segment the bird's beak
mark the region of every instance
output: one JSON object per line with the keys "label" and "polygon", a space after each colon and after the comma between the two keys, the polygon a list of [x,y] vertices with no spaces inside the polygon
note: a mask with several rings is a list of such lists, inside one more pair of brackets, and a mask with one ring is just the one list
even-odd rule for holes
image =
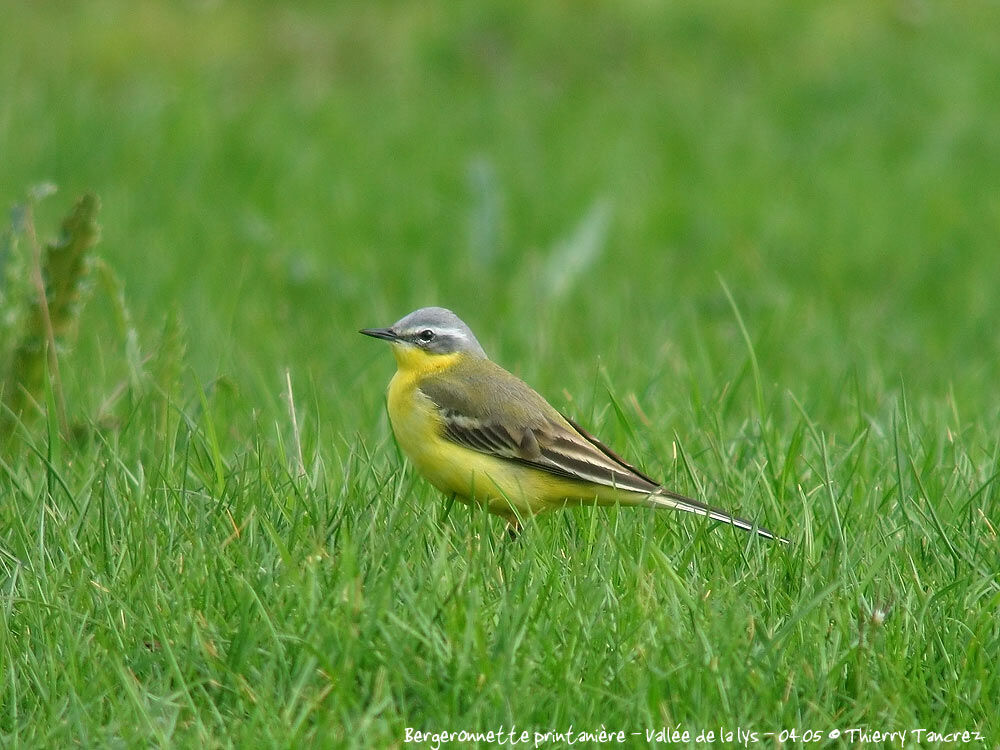
{"label": "bird's beak", "polygon": [[372,329],[361,329],[359,333],[376,338],[390,341],[394,341],[398,339],[398,336],[389,328],[374,328]]}

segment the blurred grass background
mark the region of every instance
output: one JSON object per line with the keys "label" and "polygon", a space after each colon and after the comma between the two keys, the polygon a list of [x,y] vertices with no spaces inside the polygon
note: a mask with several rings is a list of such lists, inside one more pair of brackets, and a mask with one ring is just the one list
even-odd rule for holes
{"label": "blurred grass background", "polygon": [[[619,445],[653,473],[688,481],[670,452],[675,432],[714,487],[790,535],[804,522],[792,504],[781,517],[746,481],[726,490],[729,470],[744,480],[779,447],[811,478],[824,474],[813,455],[799,462],[804,414],[834,452],[869,429],[880,448],[858,477],[884,487],[904,393],[920,425],[912,444],[938,458],[955,434],[968,436],[966,456],[955,463],[973,485],[989,478],[996,463],[1000,358],[997,240],[1000,221],[1000,7],[994,3],[860,2],[499,3],[351,3],[93,2],[11,2],[0,8],[0,204],[11,206],[35,183],[52,180],[62,192],[38,206],[39,226],[54,226],[75,196],[89,189],[101,196],[102,255],[121,277],[141,348],[150,353],[171,315],[182,321],[187,382],[231,384],[231,393],[212,405],[228,462],[287,448],[286,367],[295,385],[310,448],[323,464],[346,466],[369,452],[391,457],[381,399],[392,367],[387,351],[356,334],[358,327],[385,325],[420,305],[445,304],[467,319],[493,357]],[[62,376],[75,418],[89,420],[129,370],[111,303],[94,294]],[[114,446],[133,440],[131,472],[157,452],[135,432],[105,438]],[[757,399],[751,364],[727,286],[746,325],[761,373]],[[609,418],[604,379],[629,416]]]}
{"label": "blurred grass background", "polygon": [[[167,310],[178,309],[191,329],[192,356],[208,378],[220,371],[274,383],[286,364],[312,373],[330,396],[372,348],[353,334],[358,325],[388,322],[417,306],[437,301],[463,312],[504,362],[523,362],[548,390],[593,373],[554,365],[613,351],[632,373],[669,341],[678,360],[690,359],[696,330],[714,365],[744,355],[716,275],[728,282],[749,319],[769,379],[800,393],[814,382],[821,392],[854,367],[889,385],[903,378],[921,390],[957,387],[971,413],[991,405],[981,384],[997,376],[995,241],[1000,214],[996,180],[1000,143],[995,7],[987,4],[851,3],[829,6],[738,3],[503,6],[262,4],[97,2],[78,5],[35,3],[7,5],[9,40],[0,59],[5,91],[0,132],[7,204],[40,179],[53,180],[69,196],[93,188],[103,197],[104,253],[120,271],[140,325],[155,326]],[[543,285],[546,255],[594,211],[608,211],[597,260],[560,299],[551,299]]]}

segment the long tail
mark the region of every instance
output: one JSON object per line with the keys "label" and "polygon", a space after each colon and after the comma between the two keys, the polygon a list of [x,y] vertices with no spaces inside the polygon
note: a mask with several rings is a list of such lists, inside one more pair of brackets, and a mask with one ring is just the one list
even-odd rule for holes
{"label": "long tail", "polygon": [[745,519],[734,516],[721,509],[713,507],[692,499],[661,488],[658,492],[649,496],[646,504],[651,507],[668,508],[705,516],[713,520],[730,524],[735,527],[785,544],[789,543],[788,539],[778,536],[769,530],[759,526]]}

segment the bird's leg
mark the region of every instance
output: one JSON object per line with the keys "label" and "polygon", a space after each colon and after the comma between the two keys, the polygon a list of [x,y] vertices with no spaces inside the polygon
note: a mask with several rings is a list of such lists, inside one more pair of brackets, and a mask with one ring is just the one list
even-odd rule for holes
{"label": "bird's leg", "polygon": [[509,519],[506,529],[506,532],[509,540],[512,542],[517,540],[522,530],[522,526],[516,517]]}

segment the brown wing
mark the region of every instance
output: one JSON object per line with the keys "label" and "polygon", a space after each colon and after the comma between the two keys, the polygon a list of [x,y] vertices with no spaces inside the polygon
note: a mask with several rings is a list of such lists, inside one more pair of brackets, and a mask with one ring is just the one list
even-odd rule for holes
{"label": "brown wing", "polygon": [[533,467],[567,479],[621,489],[649,496],[648,504],[702,515],[769,538],[780,538],[750,521],[663,488],[660,484],[628,463],[580,426],[560,414],[538,394],[520,380],[488,360],[476,360],[474,369],[462,370],[462,364],[425,378],[419,390],[435,404],[442,421],[442,433],[445,438],[472,450]]}
{"label": "brown wing", "polygon": [[564,425],[549,419],[534,427],[515,427],[442,409],[445,437],[465,447],[500,458],[526,464],[561,477],[650,495],[660,489],[659,484],[628,464],[609,449],[568,419]]}

